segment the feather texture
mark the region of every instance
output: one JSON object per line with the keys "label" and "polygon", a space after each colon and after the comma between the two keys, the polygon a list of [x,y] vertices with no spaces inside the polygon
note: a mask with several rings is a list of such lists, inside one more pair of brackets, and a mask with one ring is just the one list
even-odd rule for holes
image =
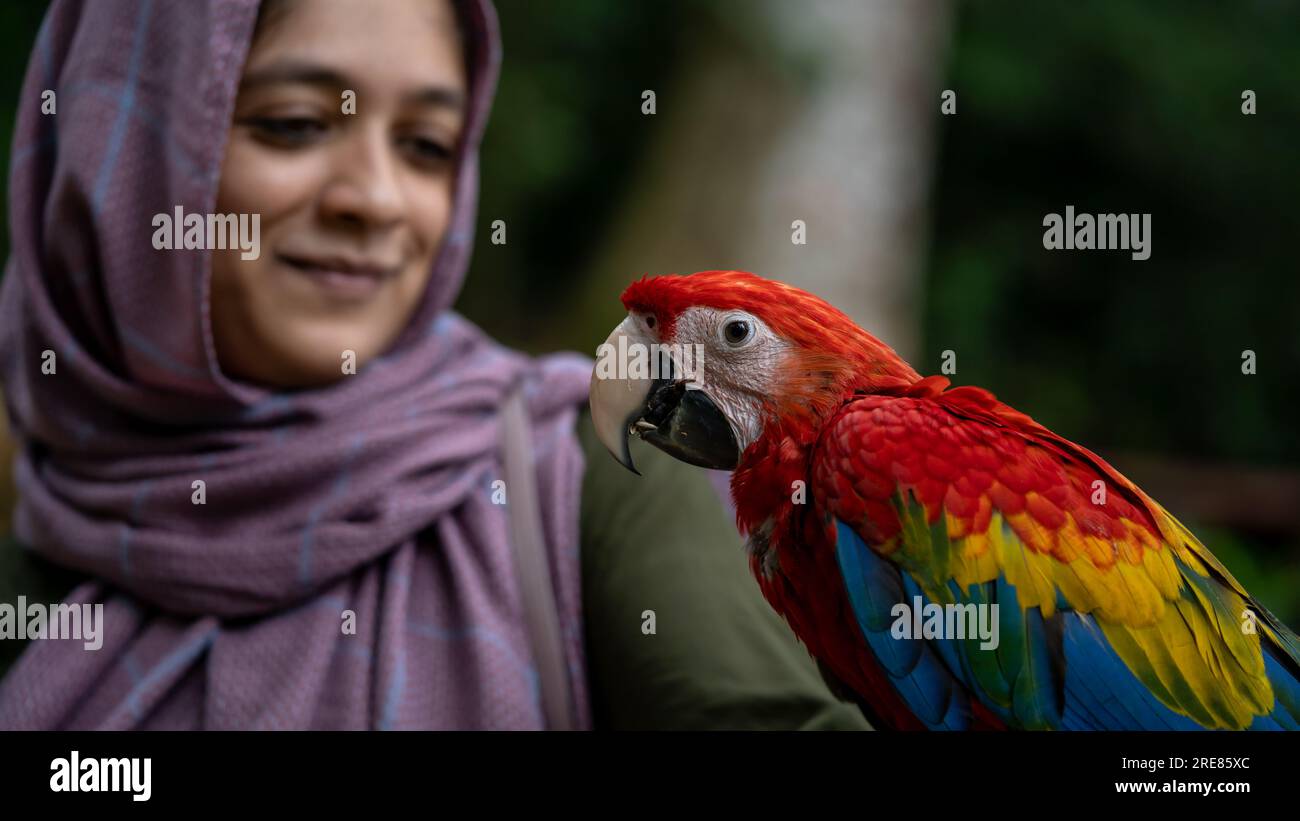
{"label": "feather texture", "polygon": [[[1276,622],[1181,524],[1098,457],[1061,439],[975,388],[944,392],[938,381],[899,395],[857,397],[830,420],[811,457],[815,517],[831,522],[817,539],[836,552],[857,624],[904,700],[927,726],[936,726],[933,693],[953,682],[1012,728],[1236,729],[1296,726],[1297,666],[1293,634]],[[881,622],[890,605],[908,601],[910,585],[930,604],[1000,604],[1000,646],[990,653],[968,638],[892,638]],[[913,645],[932,646],[944,669],[932,670],[917,661],[928,656]],[[1242,630],[1248,609],[1258,617],[1259,631]],[[900,670],[913,677],[900,685]]]}

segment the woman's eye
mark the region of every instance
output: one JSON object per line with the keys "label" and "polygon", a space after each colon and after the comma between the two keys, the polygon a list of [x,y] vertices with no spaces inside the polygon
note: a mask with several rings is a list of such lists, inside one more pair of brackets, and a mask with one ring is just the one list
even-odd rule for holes
{"label": "woman's eye", "polygon": [[724,325],[723,334],[724,339],[728,344],[735,345],[740,345],[749,339],[752,334],[752,327],[750,323],[744,320],[730,320]]}
{"label": "woman's eye", "polygon": [[287,145],[304,144],[314,139],[326,130],[327,125],[320,120],[304,117],[292,117],[278,118],[264,117],[251,119],[248,122],[259,135],[272,141]]}
{"label": "woman's eye", "polygon": [[413,137],[403,140],[414,155],[417,161],[427,165],[438,165],[450,159],[452,155],[451,149],[442,143],[431,139],[420,137]]}

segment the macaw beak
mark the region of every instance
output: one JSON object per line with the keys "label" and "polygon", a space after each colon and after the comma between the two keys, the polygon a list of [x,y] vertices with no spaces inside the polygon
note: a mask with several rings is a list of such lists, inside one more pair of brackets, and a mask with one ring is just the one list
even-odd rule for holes
{"label": "macaw beak", "polygon": [[[599,355],[612,357],[612,361],[598,361],[590,385],[590,403],[595,430],[600,441],[619,462],[638,475],[630,454],[629,437],[633,434],[680,460],[699,467],[727,470],[735,469],[739,459],[739,448],[730,422],[703,389],[691,385],[677,373],[663,373],[668,367],[660,367],[656,378],[653,369],[647,377],[624,378],[629,372],[629,353],[637,350],[636,345],[650,346],[654,341],[643,335],[631,316],[612,331]],[[665,356],[661,361],[666,365],[670,360]]]}

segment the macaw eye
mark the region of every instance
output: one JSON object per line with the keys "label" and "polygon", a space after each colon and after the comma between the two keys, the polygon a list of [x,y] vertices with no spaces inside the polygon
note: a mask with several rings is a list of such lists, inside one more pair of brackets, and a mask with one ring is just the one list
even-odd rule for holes
{"label": "macaw eye", "polygon": [[724,341],[733,347],[742,345],[753,336],[753,325],[745,319],[733,319],[728,321],[723,325],[722,334]]}

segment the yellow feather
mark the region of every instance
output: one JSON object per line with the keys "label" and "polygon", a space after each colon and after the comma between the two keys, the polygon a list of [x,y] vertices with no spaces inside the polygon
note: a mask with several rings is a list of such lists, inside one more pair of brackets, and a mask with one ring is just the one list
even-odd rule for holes
{"label": "yellow feather", "polygon": [[[1247,595],[1195,537],[1157,505],[1158,538],[1140,523],[1122,519],[1128,537],[1118,542],[1084,533],[1068,512],[1065,526],[1053,532],[1024,512],[1005,516],[995,510],[985,533],[969,533],[969,523],[945,516],[952,545],[949,572],[960,588],[991,581],[1002,575],[1014,586],[1022,609],[1039,608],[1045,619],[1056,612],[1058,591],[1077,612],[1093,615],[1113,649],[1139,680],[1166,706],[1211,728],[1242,729],[1273,709],[1274,695],[1265,673],[1259,635],[1242,633],[1240,622]],[[914,552],[930,554],[929,534],[918,527],[907,534]]]}

